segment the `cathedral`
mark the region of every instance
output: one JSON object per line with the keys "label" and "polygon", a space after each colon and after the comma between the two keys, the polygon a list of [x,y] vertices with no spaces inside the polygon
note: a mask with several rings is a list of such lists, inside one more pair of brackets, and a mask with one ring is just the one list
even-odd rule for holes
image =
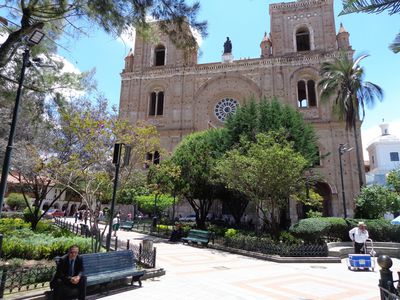
{"label": "cathedral", "polygon": [[[332,114],[332,103],[321,102],[319,98],[318,82],[320,78],[319,71],[322,63],[331,61],[344,51],[352,56],[353,52],[349,42],[349,34],[342,25],[336,33],[333,6],[333,0],[300,0],[294,2],[269,4],[270,24],[269,29],[270,33],[260,38],[260,44],[253,47],[260,47],[260,56],[256,58],[234,60],[231,51],[232,47],[229,38],[225,41],[221,62],[197,64],[198,49],[184,50],[176,48],[166,35],[160,34],[156,42],[146,41],[136,36],[135,47],[125,59],[125,66],[121,75],[120,116],[133,122],[145,120],[155,125],[160,133],[162,146],[170,152],[188,134],[210,128],[223,126],[226,117],[252,96],[256,99],[277,97],[282,102],[296,107],[301,113],[306,121],[314,126],[319,140],[320,163],[311,171],[322,176],[316,187],[317,191],[323,198],[323,216],[343,216],[345,206],[347,216],[353,216],[355,204],[354,200],[359,190],[358,170],[355,150],[347,152],[341,151],[340,144],[347,144],[349,148],[354,146],[354,132],[345,130],[345,124]],[[297,206],[292,202],[290,209],[290,217],[294,222],[302,215]],[[358,137],[362,136],[358,126]],[[341,175],[343,178],[343,193]]]}

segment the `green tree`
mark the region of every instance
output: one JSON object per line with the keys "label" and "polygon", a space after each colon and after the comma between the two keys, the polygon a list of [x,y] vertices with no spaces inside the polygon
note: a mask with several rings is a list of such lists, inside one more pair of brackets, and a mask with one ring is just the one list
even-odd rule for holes
{"label": "green tree", "polygon": [[264,225],[270,232],[273,236],[277,237],[279,233],[279,216],[280,209],[287,208],[289,197],[294,194],[300,187],[304,186],[303,173],[308,164],[307,160],[299,153],[295,151],[289,143],[285,143],[283,139],[275,135],[258,134],[256,137],[256,143],[243,142],[240,149],[235,149],[227,152],[225,156],[217,162],[215,170],[229,189],[237,190],[246,195],[256,206],[259,215]]}
{"label": "green tree", "polygon": [[255,142],[258,133],[267,133],[280,131],[288,141],[293,142],[294,150],[300,153],[308,160],[310,165],[316,162],[318,158],[317,138],[314,129],[311,125],[305,123],[302,114],[291,106],[280,103],[276,98],[269,100],[263,97],[258,104],[254,99],[250,99],[250,101],[237,109],[236,113],[230,116],[227,120],[225,124],[228,148],[240,142],[240,138],[244,136],[250,141]]}
{"label": "green tree", "polygon": [[333,96],[334,100],[333,112],[338,116],[340,120],[345,120],[346,126],[346,130],[352,130],[354,133],[360,189],[364,183],[362,173],[363,164],[361,160],[361,151],[358,138],[359,135],[357,125],[360,118],[360,113],[362,113],[361,123],[365,116],[365,106],[372,106],[376,98],[381,100],[383,96],[383,91],[378,85],[364,80],[364,69],[360,66],[360,62],[368,55],[362,55],[353,61],[347,54],[343,53],[332,62],[324,62],[320,71],[322,78],[319,83],[321,91],[321,99],[328,102]]}
{"label": "green tree", "polygon": [[23,194],[17,193],[10,193],[6,199],[5,201],[8,206],[14,210],[17,210],[22,209],[26,207],[26,202]]}
{"label": "green tree", "polygon": [[150,27],[146,19],[149,15],[154,19],[163,21],[160,27],[162,31],[166,32],[178,45],[195,46],[195,41],[189,30],[185,30],[190,26],[196,29],[202,34],[206,34],[206,22],[197,22],[196,17],[200,7],[198,1],[190,5],[183,0],[156,0],[152,1],[118,0],[111,1],[97,0],[70,0],[66,1],[56,0],[6,0],[0,7],[5,13],[0,20],[3,26],[7,28],[9,34],[6,40],[0,47],[0,68],[4,67],[9,61],[20,45],[23,37],[28,35],[36,29],[43,28],[49,38],[55,40],[62,32],[66,35],[85,32],[85,27],[97,26],[109,33],[118,36],[130,26],[134,26],[139,34],[145,37]]}
{"label": "green tree", "polygon": [[29,209],[34,217],[32,223],[33,230],[46,211],[40,213],[39,209],[52,189],[57,185],[61,190],[49,205],[51,207],[59,198],[62,193],[68,189],[75,191],[86,205],[91,213],[92,219],[90,220],[92,227],[96,229],[100,202],[110,195],[113,176],[113,166],[110,159],[114,144],[117,140],[133,146],[132,155],[132,165],[124,167],[121,176],[121,183],[131,180],[127,178],[132,174],[131,169],[142,167],[144,162],[145,153],[154,150],[158,137],[154,126],[143,123],[133,125],[117,118],[117,112],[109,111],[106,100],[101,99],[96,103],[82,100],[64,103],[56,117],[52,120],[53,126],[42,132],[40,136],[35,137],[39,140],[33,145],[27,145],[21,149],[17,149],[13,166],[17,179],[22,183],[22,193],[27,194],[33,194],[34,206]]}
{"label": "green tree", "polygon": [[148,175],[148,182],[152,191],[156,192],[161,193],[167,193],[173,196],[172,214],[171,219],[174,220],[175,218],[175,212],[176,198],[179,194],[184,185],[184,183],[181,177],[181,167],[175,164],[169,159],[163,161],[159,164],[153,165],[150,169]]}
{"label": "green tree", "polygon": [[400,198],[397,194],[385,187],[378,185],[373,185],[371,186],[363,187],[356,201],[356,212],[355,216],[358,218],[377,219],[383,217],[384,213],[388,212],[397,213],[400,207]]}
{"label": "green tree", "polygon": [[215,178],[214,167],[216,160],[225,152],[223,129],[212,129],[205,131],[191,134],[185,137],[175,150],[171,158],[173,163],[180,167],[182,184],[179,192],[189,203],[196,214],[196,223],[199,228],[204,228],[207,215],[215,197],[215,185],[212,178]]}
{"label": "green tree", "polygon": [[[154,216],[154,212],[156,213],[158,217],[160,217],[164,211],[170,208],[173,204],[174,199],[171,195],[167,194],[151,194],[147,195],[144,195],[136,196],[135,199],[141,211],[147,214],[150,214]],[[155,204],[155,200],[156,202],[156,207]]]}
{"label": "green tree", "polygon": [[387,183],[389,187],[400,195],[400,168],[397,168],[397,169],[390,171],[387,176]]}
{"label": "green tree", "polygon": [[[400,12],[400,0],[343,0],[343,11],[338,15],[344,15],[346,14],[363,12],[370,13],[381,13],[385,11],[389,11],[389,15],[396,14]],[[390,46],[391,50],[396,53],[400,52],[400,32],[395,38],[394,42]]]}

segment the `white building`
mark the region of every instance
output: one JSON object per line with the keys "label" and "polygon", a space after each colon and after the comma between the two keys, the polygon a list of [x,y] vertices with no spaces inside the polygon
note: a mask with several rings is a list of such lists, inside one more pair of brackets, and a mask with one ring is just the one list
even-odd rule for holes
{"label": "white building", "polygon": [[367,150],[369,155],[370,163],[370,171],[366,175],[367,181],[367,185],[376,184],[382,185],[386,185],[386,176],[388,172],[392,170],[400,167],[400,139],[394,135],[389,134],[388,124],[380,124],[381,132],[381,136],[376,138],[368,145]]}

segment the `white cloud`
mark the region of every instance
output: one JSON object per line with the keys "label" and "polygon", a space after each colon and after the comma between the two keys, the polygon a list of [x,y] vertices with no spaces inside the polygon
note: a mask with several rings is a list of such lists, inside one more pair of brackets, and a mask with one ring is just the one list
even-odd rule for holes
{"label": "white cloud", "polygon": [[203,39],[199,31],[191,27],[190,28],[190,29],[194,37],[195,38],[199,48],[201,47],[203,40]]}
{"label": "white cloud", "polygon": [[121,34],[121,35],[117,40],[127,46],[127,48],[129,48],[133,50],[135,45],[136,31],[137,30],[133,27],[131,27],[129,28]]}
{"label": "white cloud", "polygon": [[[133,51],[134,51],[135,46],[136,30],[134,27],[131,27],[126,30],[119,36],[117,40],[122,43],[126,46]],[[201,47],[203,40],[201,35],[199,31],[191,27],[190,28],[190,29],[199,47]],[[149,22],[156,22],[156,20],[152,18],[148,17],[147,20]]]}
{"label": "white cloud", "polygon": [[[368,128],[362,128],[361,132],[362,138],[363,148],[364,160],[368,160],[369,159],[367,150],[366,149],[370,144],[373,140],[381,135],[381,130],[380,128],[377,124],[376,126]],[[389,124],[389,134],[395,135],[396,136],[400,138],[400,119],[398,120],[394,120],[390,122],[386,122],[384,123]]]}

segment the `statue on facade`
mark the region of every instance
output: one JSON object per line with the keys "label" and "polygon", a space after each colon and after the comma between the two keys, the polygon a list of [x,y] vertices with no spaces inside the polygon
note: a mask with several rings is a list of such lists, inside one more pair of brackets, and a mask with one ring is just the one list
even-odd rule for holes
{"label": "statue on facade", "polygon": [[232,53],[232,44],[228,36],[227,39],[224,44],[224,54],[228,54]]}

